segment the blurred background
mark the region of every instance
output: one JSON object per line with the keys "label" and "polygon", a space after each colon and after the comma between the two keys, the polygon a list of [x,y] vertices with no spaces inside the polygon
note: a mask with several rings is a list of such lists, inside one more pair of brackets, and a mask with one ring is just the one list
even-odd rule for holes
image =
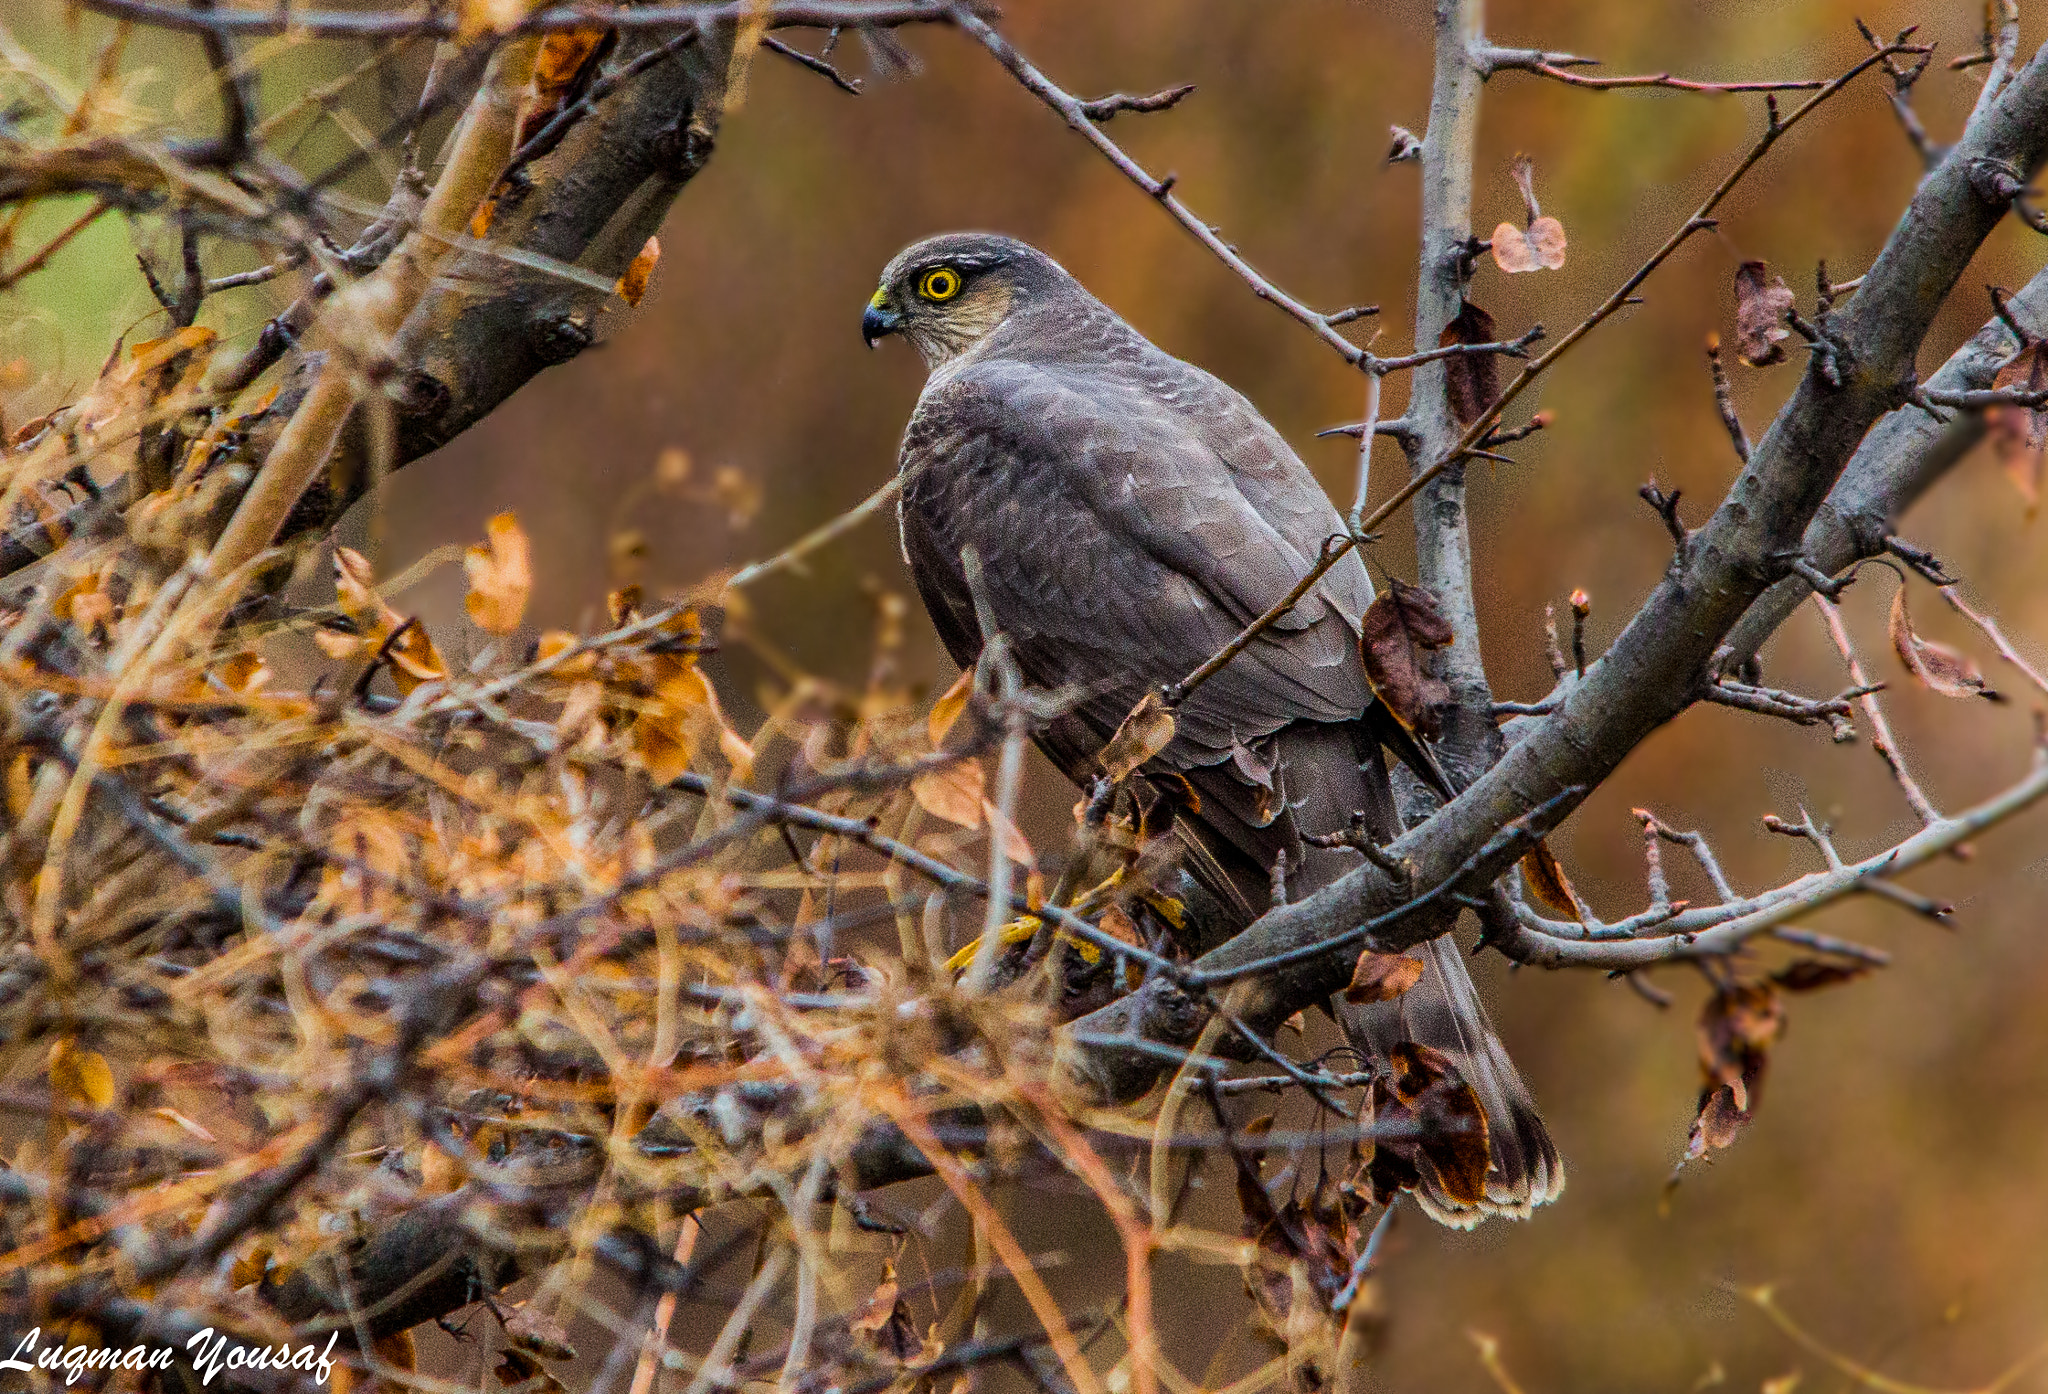
{"label": "blurred background", "polygon": [[[1753,1129],[1659,1204],[1694,1110],[1696,975],[1667,970],[1668,1012],[1600,976],[1478,970],[1572,1168],[1567,1196],[1533,1222],[1458,1235],[1413,1221],[1395,1229],[1384,1279],[1392,1324],[1374,1376],[1386,1389],[1485,1387],[1467,1330],[1490,1332],[1528,1391],[1748,1387],[1803,1367],[1809,1388],[1843,1383],[1726,1290],[1767,1281],[1816,1335],[1897,1377],[1945,1387],[1979,1386],[2048,1337],[2048,1218],[2037,1196],[2048,1167],[2048,816],[2038,809],[1914,881],[1958,908],[1947,930],[1871,900],[1816,915],[1811,927],[1888,947],[1895,966],[1858,984],[1794,1000]],[[765,53],[708,166],[674,208],[652,293],[581,358],[545,374],[467,436],[409,468],[347,526],[386,574],[512,508],[536,542],[536,625],[590,624],[600,615],[620,532],[642,534],[650,587],[672,589],[776,551],[885,482],[923,371],[901,343],[863,351],[856,323],[880,267],[903,243],[944,228],[994,228],[1037,242],[1157,343],[1218,373],[1257,403],[1333,491],[1348,494],[1352,446],[1314,433],[1360,414],[1358,377],[1249,291],[961,35],[908,29],[918,69],[849,95]],[[1635,490],[1654,475],[1698,522],[1736,472],[1700,350],[1710,329],[1731,336],[1735,264],[1762,257],[1809,302],[1817,258],[1840,280],[1861,273],[1921,173],[1873,74],[1795,133],[1724,205],[1721,232],[1695,240],[1532,394],[1556,424],[1472,478],[1484,645],[1498,696],[1533,701],[1549,688],[1542,609],[1583,586],[1596,652],[1663,573],[1670,542]],[[1384,165],[1390,123],[1424,129],[1431,54],[1427,5],[1326,0],[1018,0],[1003,27],[1050,76],[1081,96],[1199,84],[1171,114],[1120,118],[1108,129],[1279,284],[1320,309],[1377,301],[1381,353],[1411,348],[1417,168]],[[1760,98],[1583,90],[1507,73],[1486,90],[1474,215],[1481,230],[1522,215],[1508,166],[1527,151],[1542,203],[1570,232],[1564,270],[1508,278],[1483,261],[1471,294],[1510,336],[1537,320],[1562,334],[1686,217],[1759,130]],[[1809,848],[1762,832],[1760,816],[1811,807],[1853,856],[1911,830],[1911,815],[1871,748],[1721,708],[1699,708],[1650,740],[1553,842],[1580,888],[1611,919],[1644,903],[1635,806],[1708,834],[1737,886],[1754,891],[1811,868]],[[1941,45],[1916,99],[1936,139],[1954,137],[1978,86],[1945,62],[1978,47],[1979,5],[1961,0],[1585,0],[1572,6],[1497,0],[1488,20],[1495,41],[1596,55],[1615,73],[1668,70],[1703,79],[1829,77],[1867,52],[1851,16]],[[1955,703],[1913,687],[1883,638],[1894,578],[1876,570],[1846,595],[1846,611],[1914,767],[1938,804],[1954,811],[2008,783],[2025,768],[2033,700],[1925,586],[1914,595],[1921,631],[1972,650],[2016,704]],[[879,594],[911,593],[885,516],[758,591],[734,625],[721,686],[741,706],[787,666],[860,682]],[[106,219],[0,304],[0,359],[46,379],[52,396],[90,379],[111,340],[151,312],[125,227]],[[1967,462],[1903,530],[1942,557],[2036,662],[2048,651],[2048,548],[1988,451]],[[1243,1332],[1239,1280],[1228,1268],[1176,1268],[1165,1285],[1168,1348],[1192,1379]],[[1927,341],[1925,373],[1988,317],[1985,283],[2018,287],[2043,261],[2036,235],[2008,220]],[[46,0],[15,0],[7,22],[54,69],[82,76],[107,30]],[[1765,655],[1770,681],[1819,695],[1846,683],[1816,616],[1802,610]],[[141,35],[129,57],[138,107],[194,98],[196,45]],[[359,61],[358,51],[279,45],[264,61],[266,104]],[[1784,366],[1734,372],[1743,417],[1758,435],[1800,371],[1797,351]],[[1073,795],[1046,766],[1032,769],[1029,834],[1057,847]],[[244,335],[282,304],[256,289],[210,301],[206,323]],[[901,661],[936,691],[953,673],[914,608]],[[445,569],[407,601],[430,619],[460,612],[459,574]],[[1018,1217],[1029,1244],[1079,1246],[1054,1205]],[[1387,572],[1413,574],[1405,514],[1375,553]],[[370,89],[346,107],[369,129],[410,92]],[[693,488],[654,490],[655,460],[686,451]],[[315,165],[348,147],[325,125],[300,150]],[[1379,494],[1403,468],[1381,445]],[[2021,52],[2048,37],[2031,17]]]}

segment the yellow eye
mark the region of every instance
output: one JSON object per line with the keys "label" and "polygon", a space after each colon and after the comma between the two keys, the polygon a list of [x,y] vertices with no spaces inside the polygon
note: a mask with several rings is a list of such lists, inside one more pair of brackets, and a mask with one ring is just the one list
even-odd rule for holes
{"label": "yellow eye", "polygon": [[958,293],[962,284],[961,278],[957,271],[949,267],[939,267],[926,272],[919,284],[919,294],[928,300],[941,301],[949,299]]}

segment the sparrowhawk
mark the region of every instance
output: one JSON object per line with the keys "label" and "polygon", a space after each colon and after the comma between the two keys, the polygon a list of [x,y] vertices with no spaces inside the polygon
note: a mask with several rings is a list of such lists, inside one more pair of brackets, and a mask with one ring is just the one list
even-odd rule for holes
{"label": "sparrowhawk", "polygon": [[[1042,252],[1009,237],[962,232],[911,245],[888,264],[862,322],[867,342],[900,333],[922,354],[930,374],[902,440],[898,513],[903,555],[946,648],[963,667],[974,662],[983,642],[962,554],[978,553],[984,598],[1029,684],[1079,692],[1081,698],[1036,737],[1055,766],[1085,784],[1104,744],[1143,695],[1188,673],[1297,584],[1342,524],[1328,498],[1286,442],[1244,397],[1213,376],[1156,348]],[[1374,588],[1354,549],[1290,611],[1178,708],[1176,736],[1148,767],[1183,774],[1202,800],[1187,832],[1189,869],[1223,909],[1233,933],[1269,903],[1269,877],[1283,852],[1287,890],[1299,898],[1359,865],[1356,851],[1305,848],[1300,837],[1346,829],[1357,812],[1380,841],[1401,832],[1357,636]],[[1405,1039],[1448,1055],[1486,1112],[1490,1158],[1483,1202],[1464,1204],[1424,1180],[1416,1194],[1433,1216],[1464,1227],[1486,1213],[1525,1214],[1561,1191],[1564,1170],[1533,1102],[1487,1019],[1455,944],[1446,936],[1426,945],[1423,980],[1393,1001],[1343,1010],[1352,1039],[1380,1059]]]}

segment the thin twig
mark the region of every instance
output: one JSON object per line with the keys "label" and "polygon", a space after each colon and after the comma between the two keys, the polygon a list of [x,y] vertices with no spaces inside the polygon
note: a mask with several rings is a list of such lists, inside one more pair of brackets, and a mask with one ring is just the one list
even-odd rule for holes
{"label": "thin twig", "polygon": [[1824,595],[1816,593],[1812,598],[1832,639],[1846,666],[1853,686],[1864,691],[1859,700],[1871,731],[1871,744],[1890,770],[1912,808],[1925,824],[1931,827],[1943,822],[1943,817],[1920,788],[1907,768],[1877,696],[1880,685],[1872,684],[1863,670],[1836,604]]}
{"label": "thin twig", "polygon": [[[1786,117],[1774,111],[1762,135],[1683,224],[1599,306],[1552,347],[1521,370],[1491,406],[1475,420],[1445,457],[1421,469],[1354,530],[1353,537],[1369,534],[1456,461],[1474,449],[1513,401],[1585,336],[1629,302],[1641,284],[1694,234],[1714,225],[1711,214],[1742,179],[1783,136],[1870,67],[1894,53],[1923,51],[1904,42],[1911,29],[1883,51],[1863,60],[1826,85]],[[1318,560],[1289,592],[1173,687],[1178,701],[1183,701],[1294,607],[1354,545],[1352,538],[1336,538],[1326,545]],[[1112,158],[1126,164],[1119,150]]]}
{"label": "thin twig", "polygon": [[1574,72],[1572,68],[1597,64],[1599,60],[1577,55],[1524,49],[1511,49],[1487,45],[1476,49],[1471,58],[1483,79],[1503,71],[1527,72],[1583,89],[1598,91],[1653,88],[1718,95],[1816,90],[1825,87],[1825,80],[1781,80],[1716,82],[1676,78],[1669,71],[1653,74],[1598,76]]}

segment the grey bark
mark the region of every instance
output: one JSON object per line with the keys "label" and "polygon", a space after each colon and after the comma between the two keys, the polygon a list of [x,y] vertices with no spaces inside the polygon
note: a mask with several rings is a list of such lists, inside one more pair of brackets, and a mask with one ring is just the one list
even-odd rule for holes
{"label": "grey bark", "polygon": [[[1388,849],[1413,867],[1412,885],[1426,889],[1454,879],[1467,894],[1481,894],[1521,851],[1495,834],[1542,808],[1558,820],[1611,773],[1637,744],[1693,701],[1720,646],[1754,601],[1783,575],[1808,526],[1873,423],[1905,400],[1920,340],[1982,242],[2009,212],[2012,180],[2023,187],[2048,152],[2048,49],[2042,50],[2010,83],[1922,184],[1850,303],[1822,321],[1839,365],[1839,388],[1811,365],[1727,495],[1613,645],[1560,704],[1462,795]],[[1163,1067],[1157,1052],[1110,1046],[1104,1039],[1131,1032],[1176,1047],[1192,1042],[1206,1015],[1163,979],[1073,1024],[1064,1057],[1076,1083],[1108,1098],[1129,1098],[1150,1085]],[[1273,911],[1197,963],[1198,970],[1242,966],[1329,941],[1410,898],[1410,887],[1368,864],[1306,900]],[[1258,977],[1258,998],[1243,1015],[1268,1027],[1345,985],[1356,946],[1293,961]],[[1378,951],[1398,951],[1442,931],[1458,907],[1442,899],[1367,941]]]}

